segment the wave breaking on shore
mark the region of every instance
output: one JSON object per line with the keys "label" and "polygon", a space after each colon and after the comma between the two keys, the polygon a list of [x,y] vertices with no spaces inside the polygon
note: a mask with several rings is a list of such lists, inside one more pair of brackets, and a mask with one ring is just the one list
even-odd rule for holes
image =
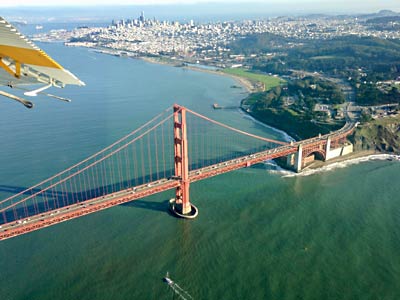
{"label": "wave breaking on shore", "polygon": [[272,174],[286,175],[297,174],[293,171],[292,171],[285,169],[280,166],[273,160],[267,160],[269,161],[264,161],[264,166],[267,171]]}
{"label": "wave breaking on shore", "polygon": [[385,161],[385,160],[389,161],[400,162],[400,155],[388,154],[374,154],[370,155],[356,158],[350,159],[343,161],[332,163],[322,167],[314,169],[305,169],[300,173],[291,172],[287,173],[288,172],[282,172],[282,177],[287,178],[299,176],[308,176],[333,170],[345,168],[349,166],[356,165],[361,163],[377,161]]}

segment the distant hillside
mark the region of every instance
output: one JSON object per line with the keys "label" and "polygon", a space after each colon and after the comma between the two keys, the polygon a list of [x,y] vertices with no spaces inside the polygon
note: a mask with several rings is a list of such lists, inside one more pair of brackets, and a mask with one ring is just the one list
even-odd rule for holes
{"label": "distant hillside", "polygon": [[365,20],[377,18],[383,17],[396,16],[400,16],[400,13],[390,10],[382,10],[377,13],[367,14],[358,15],[360,19],[365,19]]}
{"label": "distant hillside", "polygon": [[400,22],[400,15],[395,15],[397,16],[388,16],[375,18],[369,19],[365,22],[368,24],[386,24],[392,22]]}
{"label": "distant hillside", "polygon": [[232,42],[229,46],[233,53],[243,54],[264,53],[273,52],[276,50],[280,50],[287,45],[288,42],[294,41],[293,39],[287,38],[270,33],[264,33],[260,34],[253,34],[237,40]]}

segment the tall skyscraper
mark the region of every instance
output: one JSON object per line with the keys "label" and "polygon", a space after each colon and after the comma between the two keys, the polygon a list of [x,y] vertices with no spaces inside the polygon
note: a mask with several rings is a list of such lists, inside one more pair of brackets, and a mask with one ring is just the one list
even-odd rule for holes
{"label": "tall skyscraper", "polygon": [[140,16],[139,20],[144,23],[145,21],[144,11],[142,11]]}

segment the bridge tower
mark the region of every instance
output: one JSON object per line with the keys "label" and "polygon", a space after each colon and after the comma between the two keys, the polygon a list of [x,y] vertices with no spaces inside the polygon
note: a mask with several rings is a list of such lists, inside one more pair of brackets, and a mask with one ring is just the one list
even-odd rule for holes
{"label": "bridge tower", "polygon": [[186,108],[178,105],[174,105],[174,156],[175,178],[180,183],[175,192],[175,199],[170,199],[170,208],[174,214],[184,218],[193,218],[197,216],[198,210],[195,206],[190,203],[190,196],[189,189],[190,185],[189,172],[188,147],[187,135],[186,112]]}

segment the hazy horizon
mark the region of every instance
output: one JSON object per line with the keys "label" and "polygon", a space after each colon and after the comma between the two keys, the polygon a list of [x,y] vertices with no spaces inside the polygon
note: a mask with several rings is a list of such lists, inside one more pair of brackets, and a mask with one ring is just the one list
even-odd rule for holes
{"label": "hazy horizon", "polygon": [[54,7],[69,6],[101,6],[108,5],[112,6],[119,5],[140,5],[144,6],[155,5],[176,5],[229,4],[237,4],[248,5],[253,3],[262,4],[267,6],[271,5],[276,6],[292,4],[292,5],[321,7],[321,9],[328,8],[332,8],[344,5],[348,7],[367,9],[376,9],[377,6],[383,7],[387,7],[387,9],[400,9],[400,4],[398,0],[387,0],[383,1],[369,0],[355,0],[351,1],[340,0],[333,2],[329,0],[253,0],[249,1],[239,0],[116,0],[112,1],[108,0],[87,0],[83,1],[79,0],[60,0],[56,1],[52,0],[2,0],[0,3],[0,7],[30,7],[34,6],[41,7],[46,7],[50,6]]}
{"label": "hazy horizon", "polygon": [[[67,22],[72,20],[101,21],[109,20],[113,18],[131,18],[139,16],[140,12],[143,10],[148,18],[167,19],[175,19],[179,20],[192,19],[199,21],[226,20],[260,18],[282,16],[294,16],[312,14],[356,14],[375,13],[381,10],[391,10],[400,12],[400,1],[385,1],[385,4],[372,1],[368,1],[360,5],[358,1],[347,3],[345,1],[316,3],[312,1],[293,2],[292,0],[287,0],[282,2],[270,1],[264,2],[256,1],[249,3],[232,2],[227,6],[225,1],[209,3],[159,4],[150,4],[142,5],[138,4],[126,5],[100,5],[96,6],[84,5],[80,6],[76,5],[42,6],[32,6],[24,5],[2,8],[2,16],[11,20],[25,20],[29,22]],[[4,6],[7,1],[0,4],[0,6]],[[84,1],[86,4],[91,2]],[[25,3],[33,3],[25,1]]]}

